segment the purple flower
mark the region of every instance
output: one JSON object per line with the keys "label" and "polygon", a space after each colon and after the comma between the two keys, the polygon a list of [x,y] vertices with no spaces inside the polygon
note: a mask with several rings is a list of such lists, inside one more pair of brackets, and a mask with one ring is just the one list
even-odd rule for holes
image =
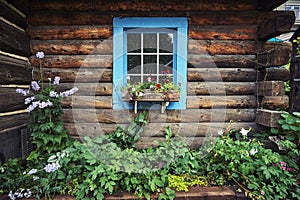
{"label": "purple flower", "polygon": [[36,173],[37,171],[37,169],[31,169],[27,174],[31,175]]}
{"label": "purple flower", "polygon": [[263,191],[261,191],[261,195],[265,195],[265,192]]}
{"label": "purple flower", "polygon": [[36,53],[36,57],[40,59],[44,58],[45,54],[44,56],[44,52],[41,51]]}
{"label": "purple flower", "polygon": [[57,163],[48,163],[45,168],[44,168],[47,173],[50,173],[55,171],[59,169],[60,165]]}
{"label": "purple flower", "polygon": [[55,98],[53,97],[58,97],[60,95],[56,94],[58,93],[54,91],[50,91],[49,96]]}
{"label": "purple flower", "polygon": [[47,102],[39,102],[39,108],[43,109],[43,108],[52,106],[53,105],[52,102],[51,103],[48,99]]}
{"label": "purple flower", "polygon": [[16,199],[13,193],[12,192],[11,190],[8,195],[9,199],[11,200],[15,200]]}
{"label": "purple flower", "polygon": [[72,95],[78,91],[78,89],[79,88],[75,87],[71,89],[60,93],[60,96],[63,97],[71,96]]}
{"label": "purple flower", "polygon": [[31,105],[28,106],[26,110],[28,111],[26,112],[31,112],[32,111],[37,107],[38,107],[40,102],[38,101],[33,102]]}
{"label": "purple flower", "polygon": [[32,81],[31,84],[31,86],[34,91],[38,91],[40,88],[40,87],[36,81]]}
{"label": "purple flower", "polygon": [[20,88],[16,89],[16,93],[19,93],[23,95],[23,96],[27,96],[29,94],[29,90],[25,91],[27,90],[19,89]]}
{"label": "purple flower", "polygon": [[57,75],[54,79],[53,85],[54,84],[55,85],[59,85],[60,79],[59,75],[58,77]]}
{"label": "purple flower", "polygon": [[31,97],[29,97],[25,99],[25,104],[28,104],[36,98],[33,96]]}

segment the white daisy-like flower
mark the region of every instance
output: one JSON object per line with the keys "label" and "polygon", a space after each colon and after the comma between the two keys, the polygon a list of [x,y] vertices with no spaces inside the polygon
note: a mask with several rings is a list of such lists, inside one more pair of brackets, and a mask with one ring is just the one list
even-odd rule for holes
{"label": "white daisy-like flower", "polygon": [[252,148],[249,153],[250,155],[254,155],[259,151],[256,149]]}
{"label": "white daisy-like flower", "polygon": [[243,128],[240,130],[240,132],[243,136],[247,136],[247,135],[250,131],[251,130],[247,130]]}
{"label": "white daisy-like flower", "polygon": [[219,136],[222,136],[224,134],[222,130],[219,130],[218,133]]}

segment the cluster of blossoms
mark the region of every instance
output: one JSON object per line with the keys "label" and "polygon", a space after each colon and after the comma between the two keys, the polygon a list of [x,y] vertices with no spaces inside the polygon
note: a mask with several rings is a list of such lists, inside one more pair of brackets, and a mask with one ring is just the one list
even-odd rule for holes
{"label": "cluster of blossoms", "polygon": [[20,189],[14,193],[11,191],[8,195],[8,197],[10,200],[21,199],[24,197],[26,198],[30,198],[32,195],[32,191],[31,193],[30,189],[24,189],[22,188]]}
{"label": "cluster of blossoms", "polygon": [[60,167],[59,163],[57,162],[53,162],[55,163],[48,163],[44,169],[47,173],[50,173],[55,171],[59,169]]}

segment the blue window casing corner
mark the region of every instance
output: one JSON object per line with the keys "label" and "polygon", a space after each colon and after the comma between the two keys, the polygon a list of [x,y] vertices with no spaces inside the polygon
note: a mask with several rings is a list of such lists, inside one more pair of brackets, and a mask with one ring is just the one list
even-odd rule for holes
{"label": "blue window casing corner", "polygon": [[129,17],[127,18],[114,18],[113,21],[113,102],[113,109],[127,109],[131,107],[129,103],[122,101],[122,87],[126,85],[127,81],[126,77],[127,70],[127,66],[125,66],[126,60],[126,55],[124,46],[125,36],[125,29],[130,28],[169,28],[176,29],[177,33],[176,42],[176,54],[175,56],[176,68],[174,76],[175,78],[174,80],[177,85],[181,84],[180,98],[180,102],[172,102],[166,109],[186,109],[187,85],[187,66],[188,32],[188,22],[186,17]]}

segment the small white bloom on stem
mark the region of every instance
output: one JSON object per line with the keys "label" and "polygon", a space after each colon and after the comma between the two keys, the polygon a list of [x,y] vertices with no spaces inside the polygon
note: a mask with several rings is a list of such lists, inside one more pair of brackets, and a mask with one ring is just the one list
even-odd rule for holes
{"label": "small white bloom on stem", "polygon": [[219,130],[218,133],[219,136],[222,136],[224,134],[222,130]]}
{"label": "small white bloom on stem", "polygon": [[259,151],[256,149],[252,148],[249,153],[250,155],[254,155]]}
{"label": "small white bloom on stem", "polygon": [[44,56],[44,52],[41,51],[36,53],[36,57],[40,59],[43,59],[45,55]]}
{"label": "small white bloom on stem", "polygon": [[240,130],[240,132],[243,136],[247,136],[247,135],[250,131],[251,130],[247,130],[243,128]]}

